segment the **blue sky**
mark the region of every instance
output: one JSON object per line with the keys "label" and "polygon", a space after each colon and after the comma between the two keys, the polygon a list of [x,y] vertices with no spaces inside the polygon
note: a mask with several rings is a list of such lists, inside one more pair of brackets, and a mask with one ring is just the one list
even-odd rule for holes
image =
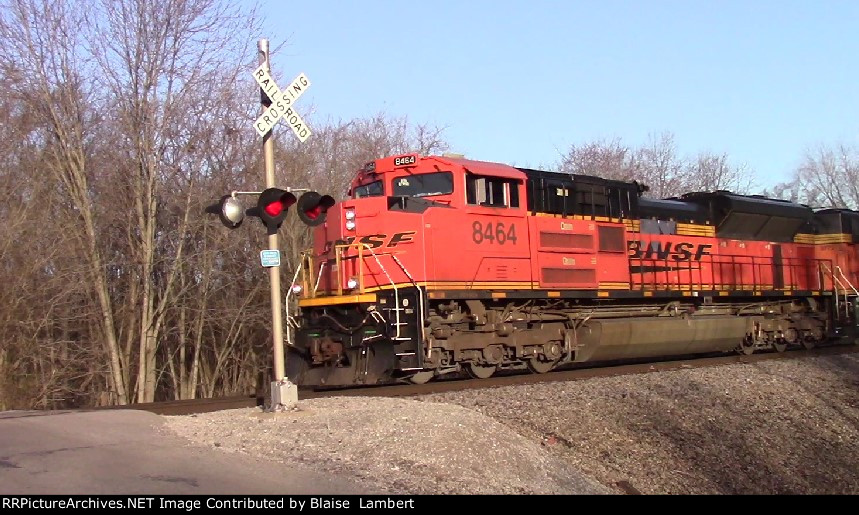
{"label": "blue sky", "polygon": [[272,58],[277,81],[285,83],[303,70],[313,83],[297,107],[314,110],[311,119],[348,119],[382,112],[443,126],[452,151],[476,159],[531,166],[552,165],[571,144],[618,137],[631,145],[643,144],[651,133],[673,132],[681,155],[690,155],[702,150],[728,153],[734,162],[755,170],[760,187],[787,179],[808,146],[840,143],[859,144],[859,3],[855,0],[709,0],[578,1],[574,0],[487,1],[315,0],[307,2],[259,1],[266,20],[264,35],[275,45],[285,43]]}

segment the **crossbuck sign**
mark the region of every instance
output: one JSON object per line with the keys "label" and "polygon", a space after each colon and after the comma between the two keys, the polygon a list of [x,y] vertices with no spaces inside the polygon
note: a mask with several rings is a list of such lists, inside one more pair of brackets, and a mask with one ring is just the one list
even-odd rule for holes
{"label": "crossbuck sign", "polygon": [[264,66],[260,65],[252,74],[264,93],[268,96],[272,103],[256,121],[254,125],[260,136],[264,136],[277,124],[279,120],[284,119],[301,142],[305,141],[311,134],[311,130],[293,108],[295,102],[310,86],[310,80],[302,73],[284,90],[280,90],[276,83]]}

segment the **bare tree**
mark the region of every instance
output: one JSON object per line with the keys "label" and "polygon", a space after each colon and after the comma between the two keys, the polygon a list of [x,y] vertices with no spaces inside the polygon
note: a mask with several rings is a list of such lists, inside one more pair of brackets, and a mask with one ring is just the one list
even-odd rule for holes
{"label": "bare tree", "polygon": [[820,145],[813,149],[806,150],[803,161],[794,173],[792,180],[775,188],[784,196],[804,202],[815,207],[837,207],[855,209],[859,208],[859,149],[855,146],[838,144],[832,146]]}
{"label": "bare tree", "polygon": [[677,154],[673,133],[664,132],[658,135],[651,135],[645,145],[636,150],[634,158],[638,180],[649,186],[650,196],[657,198],[663,198],[683,194],[683,178],[684,162]]}
{"label": "bare tree", "polygon": [[647,196],[662,198],[677,196],[690,191],[711,191],[724,189],[742,193],[749,192],[753,183],[753,177],[744,166],[736,166],[731,163],[727,154],[700,153],[693,159],[684,158],[678,155],[673,133],[665,132],[650,136],[647,143],[637,148],[628,147],[620,139],[596,141],[584,144],[571,146],[558,165],[561,172],[594,175],[611,179],[630,181],[635,180],[648,186]]}
{"label": "bare tree", "polygon": [[3,8],[3,15],[0,19],[0,39],[5,50],[0,56],[3,68],[13,74],[12,93],[38,117],[44,129],[45,167],[61,184],[70,201],[71,215],[79,217],[79,230],[76,234],[88,265],[86,283],[90,285],[98,299],[102,337],[109,356],[111,387],[119,403],[127,403],[129,398],[117,340],[112,306],[103,258],[99,248],[97,223],[89,183],[92,172],[89,166],[91,129],[95,114],[91,108],[92,85],[87,79],[78,28],[85,23],[88,6],[48,0],[11,0]]}
{"label": "bare tree", "polygon": [[[215,0],[103,0],[99,14],[105,18],[91,25],[92,52],[100,66],[102,80],[122,138],[117,147],[126,164],[125,175],[129,179],[128,189],[134,208],[134,239],[130,248],[139,268],[139,337],[137,401],[144,402],[154,401],[157,375],[157,345],[182,259],[189,219],[194,180],[206,169],[195,142],[197,135],[212,128],[212,113],[217,102],[225,100],[224,92],[231,94],[251,45],[248,37],[238,35],[253,33],[253,14],[244,12],[244,8]],[[183,191],[184,202],[173,207],[180,223],[168,225],[175,233],[168,236],[159,230],[164,221],[159,213],[163,189],[170,187]]]}
{"label": "bare tree", "polygon": [[707,152],[701,152],[693,159],[686,163],[684,172],[681,182],[681,188],[686,191],[707,191],[726,190],[736,193],[747,194],[751,192],[754,186],[754,176],[744,165],[736,166],[731,163],[726,153],[718,154]]}
{"label": "bare tree", "polygon": [[[70,0],[0,0],[0,72],[0,214],[0,284],[0,407],[57,407],[248,392],[270,360],[269,309],[264,272],[252,258],[264,244],[264,231],[250,220],[240,231],[226,231],[202,212],[206,203],[231,190],[257,190],[262,176],[257,137],[251,123],[256,114],[256,87],[246,71],[254,69],[252,14],[221,0],[115,0],[80,4]],[[394,153],[436,153],[446,149],[442,129],[382,114],[370,118],[314,124],[314,137],[300,146],[285,129],[277,141],[278,184],[309,187],[342,198],[356,169],[371,159]],[[298,252],[310,245],[310,231],[292,217],[284,229],[288,260],[283,272],[291,280]],[[43,250],[36,255],[20,241]]]}
{"label": "bare tree", "polygon": [[562,158],[558,166],[560,172],[590,175],[619,180],[632,180],[637,177],[638,173],[634,157],[634,151],[624,144],[618,138],[611,140],[600,140],[579,145],[572,145]]}

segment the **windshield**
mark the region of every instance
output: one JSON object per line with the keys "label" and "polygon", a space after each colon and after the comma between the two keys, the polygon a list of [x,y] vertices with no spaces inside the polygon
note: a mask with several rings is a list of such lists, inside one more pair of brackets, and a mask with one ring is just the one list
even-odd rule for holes
{"label": "windshield", "polygon": [[382,180],[377,181],[359,186],[354,189],[354,198],[358,198],[374,196],[380,196],[384,194],[383,189]]}
{"label": "windshield", "polygon": [[427,174],[415,175],[393,179],[393,196],[399,196],[420,197],[438,195],[445,195],[453,192],[453,178],[451,172],[437,172]]}

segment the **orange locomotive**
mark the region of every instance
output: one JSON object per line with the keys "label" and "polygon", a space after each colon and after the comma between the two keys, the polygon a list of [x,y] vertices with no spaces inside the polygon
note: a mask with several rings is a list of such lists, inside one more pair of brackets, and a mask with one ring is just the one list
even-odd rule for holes
{"label": "orange locomotive", "polygon": [[299,313],[290,319],[288,375],[296,383],[306,385],[370,384],[404,379],[421,383],[440,375],[462,371],[483,379],[502,369],[526,368],[541,374],[563,363],[686,354],[809,347],[835,337],[853,338],[856,323],[859,213],[847,210],[812,211],[807,206],[755,196],[741,196],[727,192],[691,193],[675,199],[655,200],[640,197],[647,188],[637,183],[527,169],[450,157],[403,155],[372,161],[357,173],[350,190],[351,198],[329,208],[326,221],[314,229],[314,249],[304,253],[296,287]]}

